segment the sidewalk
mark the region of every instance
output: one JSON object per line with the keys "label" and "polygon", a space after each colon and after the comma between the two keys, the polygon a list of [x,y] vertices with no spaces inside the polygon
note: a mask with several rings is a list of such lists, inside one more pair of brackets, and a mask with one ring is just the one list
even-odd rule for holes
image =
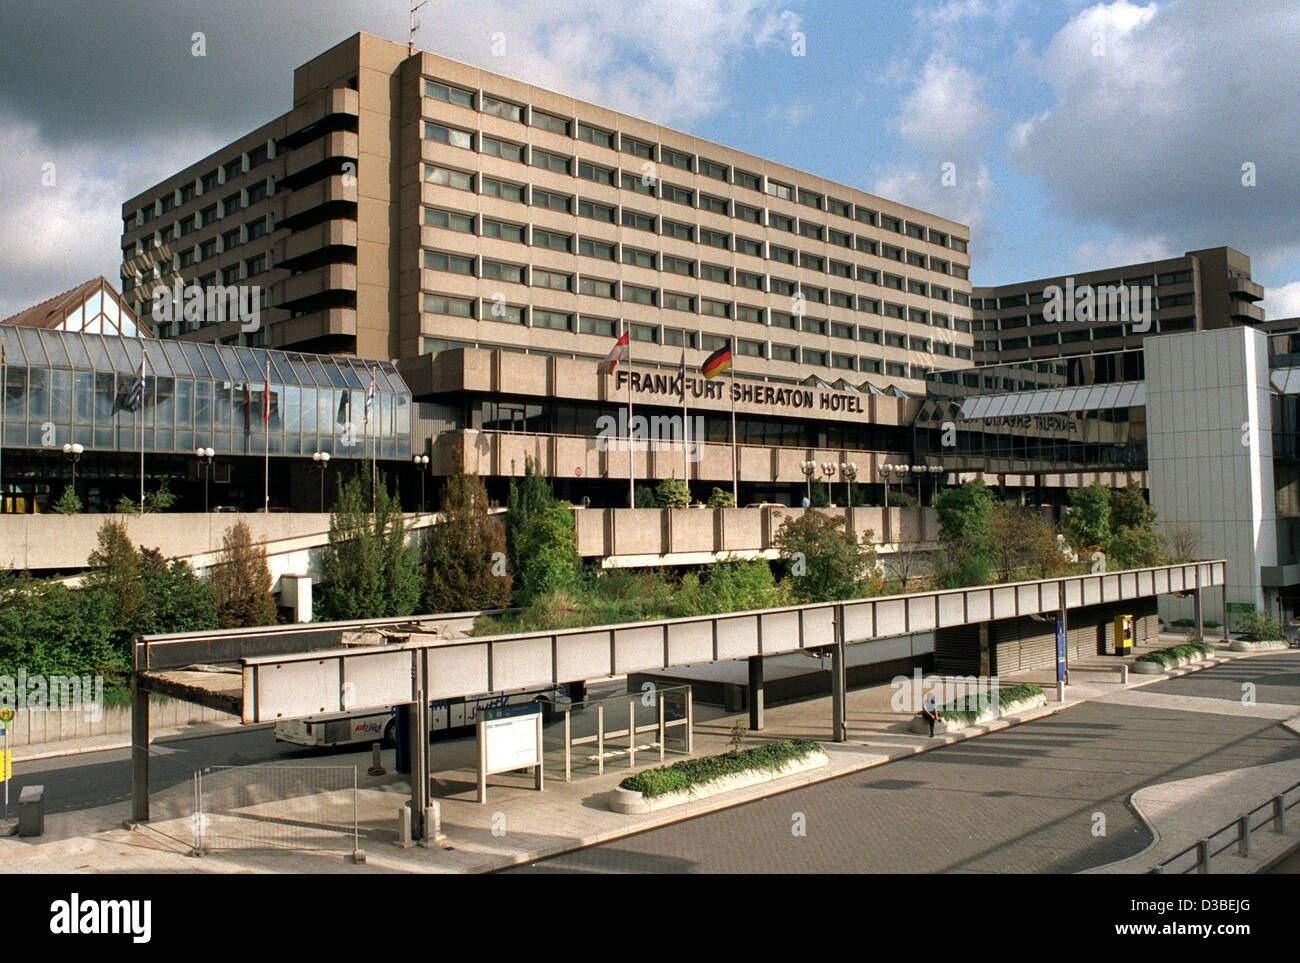
{"label": "sidewalk", "polygon": [[[408,784],[393,776],[360,778],[359,820],[368,862],[356,866],[339,855],[274,852],[219,852],[197,860],[186,855],[192,835],[186,802],[187,784],[156,795],[155,821],[132,832],[115,828],[129,811],[125,803],[82,812],[47,816],[47,836],[39,844],[17,839],[0,840],[0,868],[6,871],[287,872],[483,872],[562,853],[857,771],[1048,715],[1087,700],[1103,698],[1119,691],[1117,672],[1094,670],[1117,663],[1113,656],[1076,660],[1066,701],[1058,704],[1051,670],[1013,674],[1002,681],[1041,683],[1048,697],[1047,706],[932,739],[909,732],[911,715],[894,712],[889,703],[894,690],[886,683],[850,691],[847,706],[848,743],[828,743],[832,704],[828,696],[766,709],[764,732],[746,735],[746,746],[768,740],[801,736],[822,740],[830,763],[820,769],[639,817],[610,813],[603,798],[631,771],[623,761],[609,764],[604,775],[564,783],[548,774],[545,792],[538,794],[524,775],[492,777],[487,806],[474,801],[473,742],[435,744],[435,794],[442,806],[446,848],[401,850],[396,845],[396,816],[409,794]],[[695,741],[697,756],[726,751],[736,716],[698,706]],[[1256,804],[1269,797],[1278,775],[1241,769],[1232,774],[1231,799]],[[1186,820],[1168,820],[1158,812],[1160,840],[1176,851],[1196,840],[1184,835],[1203,831]],[[1165,675],[1130,677],[1130,690],[1249,655],[1220,651],[1213,661]],[[369,763],[369,753],[330,756],[328,765],[357,765],[363,775]],[[258,806],[276,821],[294,817],[292,803]],[[1181,638],[1167,637],[1139,651],[1171,644]],[[646,754],[637,761],[658,765],[657,754]],[[384,766],[392,766],[392,753],[384,753]]]}

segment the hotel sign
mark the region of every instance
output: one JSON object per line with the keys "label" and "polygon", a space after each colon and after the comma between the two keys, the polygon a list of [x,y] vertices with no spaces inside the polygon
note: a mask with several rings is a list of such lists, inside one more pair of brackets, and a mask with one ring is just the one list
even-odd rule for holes
{"label": "hotel sign", "polygon": [[1061,415],[1019,415],[993,417],[981,419],[986,428],[1008,428],[1028,431],[1033,430],[1041,432],[1075,434],[1079,431],[1077,419]]}
{"label": "hotel sign", "polygon": [[[794,411],[809,411],[852,414],[866,414],[864,397],[853,393],[794,385],[784,385],[728,379],[708,379],[686,376],[686,399],[688,404],[692,401],[712,400],[727,403],[762,405]],[[681,404],[683,376],[679,373],[645,372],[618,370],[616,374],[616,389],[620,394],[630,389],[634,397],[638,395],[666,404]]]}

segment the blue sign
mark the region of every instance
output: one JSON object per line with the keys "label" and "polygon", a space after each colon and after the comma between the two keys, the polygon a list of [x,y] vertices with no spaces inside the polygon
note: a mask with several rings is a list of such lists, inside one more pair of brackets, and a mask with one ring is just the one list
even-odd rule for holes
{"label": "blue sign", "polygon": [[1066,664],[1066,632],[1063,614],[1058,612],[1056,619],[1056,653],[1057,683],[1063,682],[1065,678]]}

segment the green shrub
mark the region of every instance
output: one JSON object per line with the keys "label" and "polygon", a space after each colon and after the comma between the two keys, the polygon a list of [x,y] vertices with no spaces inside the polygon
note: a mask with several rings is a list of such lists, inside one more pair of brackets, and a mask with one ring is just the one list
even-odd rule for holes
{"label": "green shrub", "polygon": [[820,744],[808,739],[789,739],[774,742],[750,749],[728,751],[719,755],[685,760],[663,767],[647,770],[624,779],[620,788],[641,792],[648,799],[706,784],[728,775],[759,770],[776,771],[791,762],[803,759],[820,750]]}
{"label": "green shrub", "polygon": [[1156,663],[1166,668],[1176,667],[1181,660],[1189,660],[1198,655],[1203,657],[1213,654],[1214,647],[1200,639],[1193,639],[1185,643],[1143,654],[1137,658],[1138,662]]}
{"label": "green shrub", "polygon": [[707,501],[708,508],[731,508],[736,507],[734,495],[730,492],[714,486]]}
{"label": "green shrub", "polygon": [[52,505],[53,512],[64,515],[77,515],[83,511],[83,503],[70,486],[65,486],[62,494]]}
{"label": "green shrub", "polygon": [[[958,698],[938,708],[937,713],[941,719],[969,723],[973,722],[980,713],[994,706],[995,701],[990,692],[982,692]],[[1042,694],[1043,690],[1040,686],[1029,684],[1016,684],[1008,686],[999,686],[996,693],[996,705],[998,709],[1015,702],[1029,699]]]}
{"label": "green shrub", "polygon": [[1264,613],[1251,612],[1243,616],[1239,624],[1239,632],[1243,640],[1252,642],[1261,641],[1280,640],[1285,638],[1282,627],[1276,620]]}
{"label": "green shrub", "polygon": [[660,481],[655,490],[657,505],[662,508],[676,509],[689,507],[691,503],[691,493],[688,485],[684,480],[673,478],[668,478]]}

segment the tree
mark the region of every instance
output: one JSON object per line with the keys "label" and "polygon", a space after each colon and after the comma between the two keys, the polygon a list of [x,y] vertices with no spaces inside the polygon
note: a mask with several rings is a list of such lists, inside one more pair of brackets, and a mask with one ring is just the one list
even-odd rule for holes
{"label": "tree", "polygon": [[730,492],[714,486],[707,501],[708,508],[732,508],[736,507],[735,496]]}
{"label": "tree", "polygon": [[520,579],[519,594],[521,603],[526,604],[537,598],[558,593],[572,593],[581,583],[581,562],[577,550],[573,511],[559,502],[553,502],[540,512],[533,515],[519,534],[519,548],[523,562],[519,573]]}
{"label": "tree", "polygon": [[635,487],[634,496],[635,508],[642,509],[655,509],[659,507],[658,501],[654,489],[647,485],[642,484]]}
{"label": "tree", "polygon": [[966,482],[959,487],[946,489],[939,495],[936,506],[941,539],[948,548],[958,550],[965,554],[984,555],[990,548],[992,510],[994,502],[993,494],[982,481]]}
{"label": "tree", "polygon": [[155,548],[142,548],[140,552],[140,575],[144,598],[135,630],[142,634],[159,634],[217,629],[219,623],[211,585],[196,574],[188,563],[182,560],[169,561]]}
{"label": "tree", "polygon": [[77,515],[83,511],[83,504],[70,485],[65,487],[61,495],[52,506],[53,512],[64,515]]}
{"label": "tree", "polygon": [[253,542],[252,534],[247,524],[241,521],[225,531],[221,551],[208,576],[220,628],[247,627],[274,624],[277,619],[277,606],[271,591],[272,580],[264,547]]}
{"label": "tree", "polygon": [[699,612],[717,613],[777,607],[789,603],[786,593],[773,577],[770,564],[765,559],[745,560],[731,560],[721,561],[709,568],[707,578],[699,590]]}
{"label": "tree", "polygon": [[431,529],[425,543],[425,578],[422,606],[429,612],[436,613],[502,608],[509,605],[513,581],[507,562],[504,526],[489,514],[488,495],[479,476],[458,473],[448,478],[441,496],[443,521]]}
{"label": "tree", "polygon": [[517,482],[513,477],[510,481],[507,501],[506,526],[507,542],[512,572],[522,572],[523,562],[518,550],[520,533],[534,516],[548,508],[555,500],[550,480],[538,471],[535,461],[530,457],[525,459],[525,474],[522,482]]}
{"label": "tree", "polygon": [[1071,494],[1071,507],[1063,520],[1063,526],[1072,546],[1081,553],[1090,550],[1106,548],[1111,535],[1110,514],[1110,492],[1102,485],[1093,485],[1075,489]]}
{"label": "tree", "polygon": [[662,508],[677,509],[690,507],[691,502],[691,493],[688,485],[684,480],[673,478],[666,478],[659,482],[655,489],[657,504]]}
{"label": "tree", "polygon": [[129,667],[126,648],[114,645],[113,601],[106,590],[99,587],[72,589],[56,581],[38,581],[25,574],[19,575],[0,573],[0,675],[15,677],[21,668],[31,675],[104,675],[119,679]]}
{"label": "tree", "polygon": [[1124,488],[1112,489],[1109,493],[1109,524],[1114,531],[1124,528],[1152,529],[1157,515],[1151,508],[1138,485],[1131,480]]}
{"label": "tree", "polygon": [[1169,551],[1172,562],[1187,562],[1195,559],[1199,546],[1199,532],[1195,527],[1179,523],[1171,528],[1168,535]]}
{"label": "tree", "polygon": [[399,497],[391,496],[382,480],[371,497],[370,474],[358,472],[340,486],[331,513],[329,539],[321,558],[322,580],[318,606],[323,619],[346,620],[410,615],[419,601],[421,576],[417,551],[407,544],[407,534]]}
{"label": "tree", "polygon": [[871,531],[864,532],[860,541],[846,528],[845,519],[816,511],[805,511],[798,517],[786,517],[773,543],[787,565],[792,595],[800,602],[834,601],[864,597],[870,592],[870,576],[876,569],[876,555]]}
{"label": "tree", "polygon": [[895,551],[883,557],[882,561],[887,574],[897,581],[901,592],[907,592],[911,583],[921,578],[923,562],[926,554],[919,542],[898,543]]}
{"label": "tree", "polygon": [[1149,528],[1137,526],[1120,528],[1111,538],[1108,547],[1108,560],[1119,568],[1137,568],[1161,564],[1166,561],[1165,541],[1163,536]]}
{"label": "tree", "polygon": [[134,633],[144,602],[144,591],[141,579],[141,557],[130,539],[123,521],[108,518],[100,527],[97,536],[98,547],[90,554],[87,561],[90,571],[83,579],[83,587],[103,592],[108,606],[112,625],[116,627],[115,640],[123,646]]}
{"label": "tree", "polygon": [[1014,503],[998,503],[993,508],[990,521],[990,557],[999,582],[1011,581],[1019,570],[1027,567],[1033,575],[1044,578],[1064,571],[1066,560],[1057,542],[1055,529],[1043,514],[1035,508]]}

